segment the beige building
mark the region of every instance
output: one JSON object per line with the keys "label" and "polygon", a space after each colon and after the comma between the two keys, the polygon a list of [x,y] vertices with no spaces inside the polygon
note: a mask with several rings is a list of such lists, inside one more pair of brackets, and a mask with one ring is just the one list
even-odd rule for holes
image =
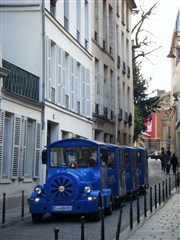
{"label": "beige building", "polygon": [[119,1],[111,1],[105,0],[103,1],[93,1],[92,12],[92,54],[93,56],[92,89],[93,94],[92,99],[92,107],[94,127],[93,129],[94,139],[106,142],[116,143],[130,145],[133,141],[133,134],[134,128],[132,124],[134,118],[133,95],[133,79],[132,66],[131,27],[130,22],[132,9],[136,7],[135,2],[127,0]]}

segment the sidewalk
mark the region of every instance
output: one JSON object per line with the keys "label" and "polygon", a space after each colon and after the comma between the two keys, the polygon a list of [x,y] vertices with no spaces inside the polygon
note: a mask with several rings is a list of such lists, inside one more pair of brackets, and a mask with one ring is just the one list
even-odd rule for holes
{"label": "sidewalk", "polygon": [[0,229],[10,225],[12,225],[20,221],[22,221],[27,218],[30,217],[29,211],[29,207],[30,206],[26,205],[24,207],[24,215],[22,218],[22,211],[21,207],[14,208],[9,210],[6,210],[5,217],[5,221],[6,222],[2,223],[2,217],[3,219],[2,212],[1,210],[0,214]]}
{"label": "sidewalk", "polygon": [[169,199],[165,203],[152,213],[148,213],[146,218],[142,217],[139,224],[134,224],[133,230],[129,228],[131,227],[128,227],[123,231],[120,234],[120,239],[124,240],[128,239],[135,240],[149,240],[153,239],[166,240],[174,240],[172,239],[180,240],[180,188],[175,191]]}

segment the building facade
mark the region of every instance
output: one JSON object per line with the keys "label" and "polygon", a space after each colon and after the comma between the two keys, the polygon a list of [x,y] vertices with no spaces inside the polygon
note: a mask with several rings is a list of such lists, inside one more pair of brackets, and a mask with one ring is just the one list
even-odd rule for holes
{"label": "building facade", "polygon": [[101,141],[121,144],[132,145],[134,127],[132,124],[134,117],[133,96],[133,89],[132,56],[131,51],[132,47],[131,42],[131,23],[130,19],[131,15],[131,10],[136,7],[134,1],[110,1],[93,1],[92,12],[92,44],[93,66],[93,72],[92,76],[93,80],[93,99],[92,104],[93,120],[94,124],[93,129],[94,138]]}
{"label": "building facade", "polygon": [[[0,136],[0,184],[1,192],[7,194],[7,207],[19,204],[19,199],[23,190],[27,197],[38,182],[43,182],[46,176],[46,168],[41,165],[41,152],[45,145],[59,139],[70,137],[74,134],[79,137],[123,144],[132,144],[133,134],[133,95],[131,49],[130,20],[131,10],[135,5],[134,1],[91,1],[85,0],[81,1],[35,0],[10,0],[2,0],[0,4],[2,48],[2,67],[7,69],[9,74],[2,80],[0,117],[1,121]],[[97,15],[101,19],[96,19]]]}
{"label": "building facade", "polygon": [[174,145],[173,146],[173,151],[177,156],[180,163],[180,147],[179,149],[180,141],[180,9],[177,14],[177,16],[174,29],[173,31],[170,49],[168,56],[171,60],[171,88],[171,96],[172,94],[171,104],[173,108],[173,113],[171,119],[171,131],[173,134]]}

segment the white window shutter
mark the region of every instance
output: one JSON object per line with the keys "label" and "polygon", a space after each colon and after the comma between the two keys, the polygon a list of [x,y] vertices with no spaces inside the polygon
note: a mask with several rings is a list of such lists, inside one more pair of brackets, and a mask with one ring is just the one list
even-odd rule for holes
{"label": "white window shutter", "polygon": [[20,152],[21,130],[21,118],[19,116],[15,115],[14,118],[13,136],[13,149],[12,160],[12,164],[11,177],[12,179],[16,179],[18,176],[19,166]]}
{"label": "white window shutter", "polygon": [[76,68],[76,64],[75,66],[76,62],[75,59],[71,58],[70,62],[71,64],[71,68],[70,66],[71,72],[70,79],[70,83],[71,101],[70,99],[71,103],[71,110],[74,111],[76,110],[76,105],[75,90],[75,86],[76,74],[75,70]]}
{"label": "white window shutter", "polygon": [[21,146],[22,148],[20,160],[20,178],[23,179],[24,179],[25,173],[25,166],[27,155],[27,117],[23,117],[22,126],[22,144]]}
{"label": "white window shutter", "polygon": [[37,178],[39,177],[40,167],[40,154],[41,138],[41,124],[38,122],[36,122],[35,140],[35,150],[34,165],[34,171],[33,178]]}
{"label": "white window shutter", "polygon": [[58,45],[57,47],[57,56],[56,54],[57,61],[56,76],[57,91],[55,92],[57,92],[56,96],[57,104],[61,106],[62,104],[62,50]]}
{"label": "white window shutter", "polygon": [[82,113],[85,117],[86,113],[86,108],[85,110],[86,104],[86,86],[85,73],[85,69],[86,68],[82,67],[81,75],[82,83],[82,110],[83,112]]}
{"label": "white window shutter", "polygon": [[65,103],[66,99],[65,98],[66,92],[65,91],[66,87],[65,83],[66,79],[66,75],[65,62],[65,53],[63,49],[62,51],[62,103],[63,107],[65,107]]}
{"label": "white window shutter", "polygon": [[5,116],[5,111],[1,110],[0,111],[0,177],[2,177],[3,161],[3,148],[4,132]]}
{"label": "white window shutter", "polygon": [[77,85],[76,93],[77,97],[77,101],[81,102],[81,80],[82,66],[81,65],[77,63],[77,79],[76,80],[77,82],[76,87]]}
{"label": "white window shutter", "polygon": [[86,69],[86,77],[85,75],[86,79],[86,107],[85,105],[86,111],[86,117],[89,117],[90,119],[91,115],[91,90],[90,86],[91,88],[90,83],[90,73],[89,69]]}
{"label": "white window shutter", "polygon": [[51,98],[51,41],[48,37],[47,35],[46,38],[46,97],[49,101]]}

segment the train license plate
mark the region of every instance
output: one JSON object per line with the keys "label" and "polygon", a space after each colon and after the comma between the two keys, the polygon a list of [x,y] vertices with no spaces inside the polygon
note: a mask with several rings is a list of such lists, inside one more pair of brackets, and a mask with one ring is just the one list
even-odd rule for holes
{"label": "train license plate", "polygon": [[72,206],[54,206],[52,207],[53,211],[58,211],[56,212],[60,211],[58,212],[65,211],[72,211]]}

